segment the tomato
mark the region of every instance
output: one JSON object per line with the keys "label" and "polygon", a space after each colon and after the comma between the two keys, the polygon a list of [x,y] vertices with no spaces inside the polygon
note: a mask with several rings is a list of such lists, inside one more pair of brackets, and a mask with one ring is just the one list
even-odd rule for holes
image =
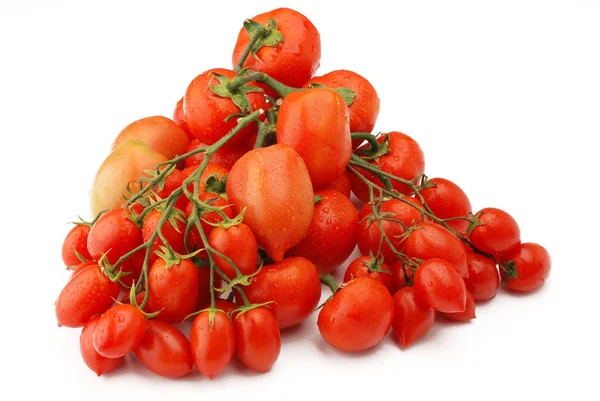
{"label": "tomato", "polygon": [[300,242],[307,234],[311,223],[314,206],[314,193],[306,166],[296,151],[288,145],[276,144],[269,147],[251,150],[236,162],[229,175],[226,186],[228,200],[232,203],[236,214],[245,208],[244,223],[248,225],[256,236],[258,244],[277,262],[281,261],[288,250]]}
{"label": "tomato", "polygon": [[[215,308],[223,311],[226,315],[231,316],[232,312],[236,310],[239,306],[239,305],[233,302],[229,301],[225,299],[218,298],[216,299],[215,300]],[[200,309],[208,309],[210,306],[210,299],[206,304],[201,307]]]}
{"label": "tomato", "polygon": [[505,287],[511,290],[519,292],[527,292],[532,291],[540,287],[548,279],[551,269],[551,258],[547,250],[539,244],[533,243],[524,243],[501,257],[501,264],[510,271],[515,269],[518,276],[513,278],[501,269]]}
{"label": "tomato", "polygon": [[[184,242],[184,235],[186,226],[185,215],[182,214],[178,217],[173,217],[163,223],[161,228],[161,232],[174,252],[183,255],[187,253]],[[142,226],[142,236],[144,244],[149,241],[157,230],[159,222],[164,215],[164,213],[158,209],[153,209],[145,216]],[[152,245],[150,259],[150,264],[154,263],[159,257],[156,253],[160,248],[165,246],[163,241],[158,235]]]}
{"label": "tomato", "polygon": [[184,376],[192,371],[193,365],[192,354],[190,342],[184,334],[171,324],[158,320],[151,320],[147,322],[147,331],[141,342],[134,350],[137,358],[147,369],[158,375],[169,378],[176,378]]}
{"label": "tomato", "polygon": [[315,265],[307,259],[300,257],[289,257],[280,262],[263,267],[259,273],[253,277],[251,284],[243,289],[250,303],[263,303],[273,301],[269,306],[273,312],[281,329],[295,325],[300,323],[309,317],[317,306],[321,295],[321,286],[319,276]]}
{"label": "tomato", "polygon": [[[434,185],[420,191],[425,201],[433,213],[438,217],[443,219],[457,217],[464,217],[472,211],[471,204],[467,196],[461,188],[451,181],[441,178],[432,178],[427,181]],[[466,220],[451,220],[446,223],[457,232],[464,232],[470,223]]]}
{"label": "tomato", "polygon": [[[230,218],[234,218],[234,212],[232,207],[226,200],[215,193],[211,192],[202,192],[199,196],[199,200],[212,206],[217,207],[222,207],[222,211]],[[207,238],[208,238],[213,228],[213,226],[207,223],[219,223],[223,221],[223,219],[219,213],[215,211],[204,213],[200,218],[200,223],[203,231]],[[196,226],[194,225],[190,231],[189,244],[192,250],[204,248],[201,238]],[[185,210],[188,220],[192,216],[194,206],[193,202],[189,201]],[[204,250],[197,255],[200,257],[207,258],[208,256]]]}
{"label": "tomato", "polygon": [[196,316],[192,324],[190,339],[194,363],[198,370],[212,380],[216,376],[220,374],[230,363],[234,355],[235,349],[235,335],[233,325],[227,314],[217,310],[215,314],[212,329],[209,320],[209,311],[203,311]]}
{"label": "tomato", "polygon": [[[253,21],[266,26],[270,19],[274,19],[280,32],[283,36],[283,41],[276,46],[264,46],[256,52],[256,57],[251,55],[247,57],[243,66],[250,67],[255,71],[264,72],[273,78],[289,86],[300,87],[312,77],[319,66],[321,54],[321,43],[319,33],[314,25],[303,15],[297,11],[286,8],[280,8],[252,17]],[[238,63],[251,38],[246,30],[242,28],[239,33],[233,53],[232,60],[234,67]],[[274,91],[266,88],[266,93],[273,97],[279,97]]]}
{"label": "tomato", "polygon": [[345,168],[340,177],[330,184],[323,189],[328,189],[335,190],[341,193],[349,199],[351,195],[351,186],[350,175],[351,173]]}
{"label": "tomato", "polygon": [[[242,275],[250,275],[256,271],[258,258],[258,248],[255,236],[246,224],[242,223],[226,228],[216,227],[212,230],[208,239],[208,243],[212,248],[230,258]],[[215,254],[214,261],[224,274],[233,280],[237,275],[235,269],[229,262]]]}
{"label": "tomato", "polygon": [[[191,133],[198,139],[207,144],[213,144],[237,126],[237,118],[232,118],[225,122],[228,116],[243,112],[234,103],[231,98],[223,97],[216,94],[211,90],[211,86],[220,85],[215,74],[220,74],[230,79],[235,77],[236,73],[230,70],[217,68],[209,70],[199,75],[191,81],[185,93],[183,106],[184,112],[184,118]],[[257,132],[257,123],[251,123],[230,140],[226,146],[233,146],[241,144],[250,136]],[[266,108],[266,101],[263,93],[258,92],[246,93],[252,111]],[[253,87],[254,82],[248,84]]]}
{"label": "tomato", "polygon": [[467,290],[466,307],[463,312],[449,313],[440,313],[443,317],[449,320],[459,322],[468,321],[476,318],[475,308],[475,301],[473,295]]}
{"label": "tomato", "polygon": [[430,330],[434,323],[435,319],[435,310],[432,308],[419,297],[414,287],[404,287],[395,293],[393,297],[394,307],[394,316],[392,326],[393,331],[399,344],[402,348],[406,348],[422,337]]}
{"label": "tomato", "polygon": [[449,262],[462,277],[468,277],[467,256],[460,239],[453,235],[450,231],[443,227],[430,222],[424,222],[417,225],[404,242],[404,252],[407,256],[424,260],[435,258],[440,258]]}
{"label": "tomato", "polygon": [[266,372],[271,368],[278,358],[281,347],[280,331],[274,314],[268,307],[262,306],[244,312],[235,314],[233,321],[235,336],[235,352],[238,358],[246,367],[259,372]]}
{"label": "tomato", "polygon": [[[181,170],[175,169],[165,178],[164,183],[161,189],[155,188],[154,191],[161,199],[166,199],[174,191],[179,188],[187,177]],[[175,207],[183,211],[187,204],[188,200],[185,194],[181,194],[175,204]]]}
{"label": "tomato", "polygon": [[283,101],[280,107],[276,128],[277,136],[277,142],[287,144],[296,150],[305,162],[314,188],[319,189],[331,184],[341,176],[349,162],[352,153],[350,132],[348,122],[348,110],[343,98],[339,94],[332,90],[324,88],[315,88],[289,94]]}
{"label": "tomato", "polygon": [[[210,157],[210,163],[216,165],[223,167],[229,170],[241,156],[246,153],[247,149],[241,146],[239,147],[225,147],[220,149]],[[205,154],[201,152],[185,159],[185,166],[186,168],[199,165],[203,162]],[[209,146],[195,138],[189,145],[185,153],[197,149]]]}
{"label": "tomato", "polygon": [[62,247],[62,258],[65,266],[78,266],[83,261],[76,255],[78,254],[86,260],[88,261],[92,259],[87,249],[87,239],[90,229],[89,225],[81,224],[76,224],[69,232],[65,238]]}
{"label": "tomato", "polygon": [[374,347],[383,339],[390,329],[393,316],[393,300],[387,288],[378,281],[368,277],[360,277],[352,280],[339,289],[331,299],[324,305],[319,314],[317,323],[320,332],[325,341],[337,349],[348,352],[358,352]]}
{"label": "tomato", "polygon": [[[393,287],[393,277],[388,266],[380,261],[381,265],[377,267],[378,261],[376,260],[371,260],[371,256],[362,256],[355,259],[349,264],[345,273],[343,281],[347,283],[353,279],[359,277],[363,277],[367,276],[378,281],[384,285],[391,294]],[[379,269],[377,270],[371,270],[373,269]]]}
{"label": "tomato", "polygon": [[148,290],[150,295],[149,302],[151,311],[161,311],[156,318],[170,323],[181,322],[188,315],[195,311],[199,289],[197,268],[189,259],[185,259],[168,267],[166,261],[159,257],[151,266],[148,273]]}
{"label": "tomato", "polygon": [[95,328],[93,334],[93,346],[99,354],[108,358],[115,358],[122,357],[135,349],[141,342],[147,330],[147,322],[142,312],[137,308],[129,304],[117,304],[109,309],[101,315]]}
{"label": "tomato", "polygon": [[[229,171],[227,168],[213,164],[209,163],[206,167],[201,176],[200,180],[199,191],[203,193],[206,189],[206,184],[208,179],[213,176],[222,181],[224,177],[228,175]],[[187,168],[182,171],[186,178],[187,178],[193,174],[196,170],[198,166],[193,166]],[[193,184],[188,184],[188,190],[192,193],[194,189]]]}
{"label": "tomato", "polygon": [[433,308],[438,311],[447,313],[464,312],[466,308],[467,296],[467,290],[464,282],[462,278],[451,263],[445,260],[437,258],[432,258],[422,263],[414,274],[413,281],[413,287],[415,288],[417,295]]}
{"label": "tomato", "polygon": [[407,286],[407,276],[410,281],[413,276],[413,272],[407,265],[406,268],[400,259],[390,267],[390,271],[392,276],[392,288],[391,293],[394,294],[399,290]]}
{"label": "tomato", "polygon": [[491,259],[485,256],[472,252],[467,255],[469,276],[465,280],[466,287],[473,296],[475,301],[485,301],[495,297],[498,289],[500,280],[496,263]]}
{"label": "tomato", "polygon": [[77,265],[75,269],[73,269],[71,274],[70,279],[71,279],[77,274],[87,267],[88,266],[97,264],[97,262],[91,260],[89,261],[81,262],[81,263]]}
{"label": "tomato", "polygon": [[124,357],[114,358],[106,358],[98,353],[93,346],[92,335],[100,317],[101,316],[95,316],[85,324],[80,336],[80,351],[83,359],[86,365],[99,376],[103,374],[108,373],[114,370],[122,364]]}
{"label": "tomato", "polygon": [[494,208],[484,208],[475,214],[480,225],[475,226],[470,234],[469,239],[473,246],[481,251],[497,256],[510,251],[518,247],[520,243],[520,229],[517,223],[513,217],[505,211]]}
{"label": "tomato", "polygon": [[183,96],[176,104],[173,115],[173,121],[182,129],[183,129],[187,136],[189,141],[196,139],[189,131],[189,129],[185,120],[183,109]]}
{"label": "tomato", "polygon": [[[408,180],[412,180],[423,173],[425,168],[425,164],[423,152],[417,142],[409,136],[399,132],[388,132],[390,152],[370,162],[372,164],[379,167],[383,171],[398,177]],[[352,173],[351,177],[352,191],[362,202],[369,202],[369,193],[368,186]],[[357,171],[362,174],[365,178],[379,186],[384,187],[380,180],[370,172],[356,166]],[[408,186],[394,180],[391,180],[392,185],[395,190],[401,193],[409,195],[413,192]],[[378,143],[383,143],[386,135],[383,135],[378,138]]]}
{"label": "tomato", "polygon": [[[352,71],[346,70],[336,70],[319,77],[313,77],[308,82],[324,85],[329,88],[347,88],[353,90],[355,94],[355,98],[352,104],[348,105],[351,132],[371,132],[373,129],[380,111],[380,100],[375,89],[369,81],[360,75]],[[362,143],[362,140],[354,140],[352,143],[354,150]]]}
{"label": "tomato", "polygon": [[74,276],[68,282],[59,295],[55,305],[56,316],[58,321],[59,326],[74,327],[82,327],[95,315],[102,313],[112,306],[115,300],[119,296],[120,286],[104,275],[101,269],[98,265],[94,264],[86,267]]}
{"label": "tomato", "polygon": [[339,192],[332,190],[322,190],[315,192],[315,197],[321,196],[321,200],[315,205],[311,223],[308,233],[289,253],[293,255],[305,257],[313,262],[317,267],[320,274],[327,274],[335,269],[350,256],[356,246],[358,213],[352,202]]}

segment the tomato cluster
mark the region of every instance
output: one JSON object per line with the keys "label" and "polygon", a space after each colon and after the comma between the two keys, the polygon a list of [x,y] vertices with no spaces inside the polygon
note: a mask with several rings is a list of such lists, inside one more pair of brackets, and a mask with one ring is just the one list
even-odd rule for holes
{"label": "tomato cluster", "polygon": [[[436,314],[454,322],[474,319],[476,303],[494,298],[500,286],[522,292],[535,290],[548,278],[551,264],[549,253],[539,244],[521,242],[520,228],[510,214],[497,208],[484,208],[474,214],[467,194],[448,178],[426,178],[424,153],[415,139],[399,131],[371,134],[379,113],[380,99],[370,82],[355,72],[340,70],[314,77],[321,58],[320,33],[306,17],[291,9],[276,9],[245,21],[233,52],[233,68],[211,68],[194,78],[177,104],[172,119],[156,115],[133,122],[117,135],[111,152],[97,172],[91,193],[92,222],[78,222],[65,238],[61,257],[73,273],[56,300],[56,316],[60,326],[81,328],[80,347],[84,363],[99,376],[118,368],[127,354],[134,354],[141,363],[157,375],[174,378],[189,374],[193,368],[212,379],[225,370],[235,356],[247,367],[259,372],[268,371],[280,356],[281,329],[300,324],[318,309],[318,327],[325,342],[340,350],[353,353],[375,347],[392,330],[401,348],[410,346],[433,326]],[[362,255],[349,263],[339,285],[331,275],[358,247]],[[321,283],[326,284],[334,294],[320,307]],[[188,318],[191,330],[180,324]]]}

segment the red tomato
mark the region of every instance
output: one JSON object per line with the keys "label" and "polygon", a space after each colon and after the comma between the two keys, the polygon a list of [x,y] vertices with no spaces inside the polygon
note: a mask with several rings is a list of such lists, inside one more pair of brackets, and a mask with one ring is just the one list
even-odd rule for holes
{"label": "red tomato", "polygon": [[246,296],[251,303],[263,303],[273,301],[270,306],[278,322],[279,327],[283,329],[300,323],[310,316],[318,304],[321,294],[321,286],[319,276],[315,265],[307,259],[300,257],[289,257],[280,262],[263,267],[259,273],[253,277],[251,284],[244,289]]}
{"label": "red tomato", "polygon": [[184,130],[190,142],[195,138],[190,132],[184,117],[183,106],[183,96],[176,104],[173,115],[173,120],[180,128]]}
{"label": "red tomato", "polygon": [[[165,221],[161,228],[161,231],[163,235],[168,242],[170,247],[177,253],[183,255],[187,253],[184,242],[184,235],[187,222],[182,221],[176,218],[171,218],[170,221]],[[153,208],[144,219],[142,226],[142,234],[143,242],[148,242],[156,231],[160,220],[164,216],[163,212]],[[165,245],[161,238],[157,236],[152,245],[150,260],[151,265],[160,257],[155,252]],[[185,215],[182,213],[180,217],[185,220]],[[174,227],[171,221],[175,222],[176,227]]]}
{"label": "red tomato", "polygon": [[[380,167],[382,171],[386,172],[403,179],[412,180],[423,173],[425,168],[424,154],[416,141],[410,137],[400,132],[388,132],[390,152],[370,162],[372,164]],[[363,202],[369,202],[369,193],[368,186],[352,173],[351,180],[353,193]],[[356,167],[357,171],[370,181],[382,187],[384,187],[380,180],[371,173],[361,168]],[[412,193],[409,187],[397,181],[391,180],[394,189],[399,192],[407,195]],[[378,138],[379,143],[384,143],[385,135],[383,135]]]}
{"label": "red tomato", "polygon": [[463,280],[451,263],[445,260],[437,258],[432,258],[422,263],[415,273],[413,279],[413,285],[418,296],[422,299],[430,306],[438,311],[447,313],[464,312],[466,308],[467,296],[467,290]]}
{"label": "red tomato", "polygon": [[74,327],[82,327],[95,315],[102,313],[112,306],[115,300],[119,296],[120,286],[104,275],[100,267],[94,264],[86,267],[77,274],[71,278],[60,293],[55,304],[56,315],[59,326]]}
{"label": "red tomato", "polygon": [[404,287],[395,293],[393,297],[394,307],[394,315],[392,327],[397,340],[402,348],[406,348],[425,335],[430,330],[434,323],[435,319],[435,310],[422,300],[417,294],[415,288],[411,287]]}
{"label": "red tomato", "polygon": [[409,280],[411,280],[413,275],[413,271],[408,267],[404,267],[403,262],[399,260],[391,266],[390,270],[392,275],[392,289],[391,293],[393,294],[399,290],[406,287],[407,283],[406,278],[408,277]]}
{"label": "red tomato", "polygon": [[[230,171],[224,167],[216,165],[209,163],[202,174],[200,179],[199,192],[205,192],[207,180],[212,176],[214,176],[221,181]],[[182,171],[186,178],[192,175],[196,170],[198,166],[194,166],[186,168]],[[188,190],[193,193],[193,184],[188,184]]]}
{"label": "red tomato", "polygon": [[345,168],[341,176],[336,180],[332,183],[325,187],[324,189],[328,189],[335,190],[341,193],[349,199],[351,195],[351,181],[350,177],[351,173]]}
{"label": "red tomato", "polygon": [[169,378],[176,378],[184,376],[192,371],[193,365],[192,354],[190,342],[182,332],[170,324],[159,320],[148,320],[147,332],[140,343],[135,349],[135,354],[138,359],[147,369],[158,375]]}
{"label": "red tomato", "polygon": [[540,287],[548,279],[551,269],[551,258],[547,250],[543,247],[535,243],[524,243],[501,257],[501,264],[511,270],[516,270],[518,277],[513,278],[505,277],[507,273],[500,269],[505,280],[504,285],[511,290],[519,292],[527,292],[532,291]]}
{"label": "red tomato", "polygon": [[101,316],[95,316],[85,324],[80,336],[80,351],[83,359],[86,365],[99,376],[103,374],[108,373],[114,370],[122,364],[124,357],[114,358],[107,358],[99,354],[95,349],[92,342],[92,335],[100,317]]}
{"label": "red tomato", "polygon": [[166,261],[159,257],[152,265],[148,273],[149,306],[152,311],[160,311],[159,315],[155,318],[171,323],[180,322],[188,315],[194,312],[196,307],[198,295],[198,275],[197,268],[188,258],[167,268]]}
{"label": "red tomato", "polygon": [[88,261],[92,259],[87,249],[87,240],[90,229],[89,225],[82,224],[78,224],[70,230],[64,240],[62,247],[62,258],[65,266],[77,266],[82,262],[77,255],[78,254]]}
{"label": "red tomato", "polygon": [[[242,275],[249,275],[255,272],[258,259],[258,248],[255,236],[246,224],[242,223],[226,228],[216,227],[211,231],[208,242],[212,248],[230,258]],[[233,279],[237,277],[236,271],[232,265],[224,259],[215,254],[214,261],[224,274]]]}
{"label": "red tomato", "polygon": [[226,184],[227,197],[234,206],[235,213],[239,213],[245,207],[244,223],[248,225],[256,236],[258,244],[277,262],[281,261],[288,250],[300,242],[307,234],[311,223],[314,207],[314,193],[306,166],[296,151],[288,145],[277,144],[266,148],[255,149],[245,154],[233,167]]}
{"label": "red tomato", "polygon": [[203,311],[197,315],[193,321],[190,338],[193,355],[194,364],[201,373],[207,376],[212,380],[216,376],[220,374],[229,364],[234,356],[235,348],[235,336],[233,324],[227,314],[217,310],[215,314],[212,329],[209,320],[209,311]]}
{"label": "red tomato", "polygon": [[[428,206],[435,215],[440,218],[465,217],[468,213],[472,212],[471,204],[467,196],[459,186],[449,180],[441,178],[432,178],[427,181],[435,186],[424,189],[420,192]],[[466,220],[451,220],[446,223],[457,232],[464,232],[470,223]]]}
{"label": "red tomato", "polygon": [[[234,212],[232,207],[226,200],[215,193],[211,192],[202,192],[199,196],[199,200],[212,206],[217,207],[222,207],[222,211],[230,218],[234,218]],[[205,235],[208,238],[213,228],[213,226],[207,223],[219,223],[224,220],[218,212],[214,211],[215,212],[207,212],[200,217],[201,226]],[[201,238],[196,226],[193,226],[190,232],[189,245],[194,249],[204,248]],[[188,220],[191,216],[194,208],[193,202],[189,201],[185,210]],[[206,252],[204,251],[197,256],[207,258]]]}
{"label": "red tomato", "polygon": [[475,301],[473,295],[467,290],[466,307],[463,312],[449,313],[440,313],[443,317],[449,320],[454,321],[462,322],[463,321],[468,321],[476,318],[475,307]]}
{"label": "red tomato", "polygon": [[108,358],[117,358],[122,357],[132,351],[139,345],[147,331],[147,322],[142,312],[137,308],[129,304],[117,304],[109,309],[101,315],[93,332],[93,346],[99,354]]}
{"label": "red tomato", "polygon": [[485,256],[472,252],[467,255],[469,273],[468,278],[465,278],[466,287],[473,296],[475,301],[485,301],[495,297],[500,283],[498,271],[496,264],[493,260]]}
{"label": "red tomato", "polygon": [[[174,191],[179,188],[187,177],[181,170],[175,169],[166,177],[162,189],[159,190],[155,187],[154,192],[162,199],[166,199]],[[188,200],[184,193],[178,199],[175,205],[175,207],[181,210],[185,210]]]}
{"label": "red tomato", "polygon": [[[229,170],[241,156],[245,154],[247,150],[245,146],[243,147],[236,147],[232,148],[228,147],[222,148],[212,155],[209,163],[223,167]],[[194,166],[198,166],[203,162],[205,154],[201,152],[185,159],[185,167],[188,168]],[[189,145],[186,151],[186,153],[196,149],[207,147],[208,145],[195,138]]]}
{"label": "red tomato", "polygon": [[88,261],[79,263],[75,269],[73,269],[70,278],[70,280],[77,274],[88,266],[93,265],[97,265],[97,262],[93,261]]}
{"label": "red tomato", "polygon": [[494,255],[500,255],[518,247],[520,243],[520,229],[517,223],[513,217],[505,211],[494,208],[484,208],[477,213],[479,225],[475,226],[469,236],[470,241],[478,250]]}
{"label": "red tomato", "polygon": [[315,197],[321,196],[321,200],[315,205],[310,227],[306,237],[291,250],[290,254],[304,257],[312,261],[317,267],[320,274],[327,274],[335,269],[350,256],[356,246],[358,213],[352,202],[339,192],[332,190],[322,190],[315,192]]}
{"label": "red tomato", "polygon": [[[301,87],[308,79],[312,77],[319,66],[321,54],[321,43],[319,33],[313,24],[303,15],[297,11],[286,8],[280,8],[252,17],[253,21],[266,26],[270,19],[274,19],[278,26],[278,30],[283,36],[283,41],[277,46],[264,46],[258,50],[255,58],[251,55],[245,60],[244,67],[251,67],[255,71],[264,72],[273,78],[289,86],[296,87]],[[237,64],[249,42],[250,37],[246,30],[242,28],[239,33],[233,53],[232,60],[234,66]],[[273,97],[279,97],[274,91],[266,88],[267,94]]]}
{"label": "red tomato", "polygon": [[246,367],[259,372],[265,372],[269,370],[276,361],[279,355],[281,347],[280,331],[274,314],[268,307],[262,306],[235,315],[233,322],[235,334],[235,351],[238,358]]}
{"label": "red tomato", "polygon": [[[376,280],[383,284],[391,294],[393,287],[393,278],[389,268],[384,262],[378,268],[384,272],[370,270],[376,266],[372,266],[371,259],[369,256],[362,256],[355,259],[349,264],[345,273],[343,281],[347,283],[353,279],[359,277],[363,277],[367,276]],[[375,260],[372,264],[376,264]]]}
{"label": "red tomato", "polygon": [[317,323],[321,334],[325,341],[337,349],[348,352],[358,352],[374,347],[383,339],[390,329],[393,316],[393,300],[387,288],[378,281],[368,277],[360,277],[351,281],[337,291],[333,297],[324,305],[319,314]]}

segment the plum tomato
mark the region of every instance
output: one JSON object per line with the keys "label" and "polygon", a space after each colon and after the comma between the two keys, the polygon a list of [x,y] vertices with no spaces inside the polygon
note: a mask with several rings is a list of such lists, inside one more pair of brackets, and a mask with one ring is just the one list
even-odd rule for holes
{"label": "plum tomato", "polygon": [[[227,228],[219,227],[214,227],[208,238],[208,242],[211,247],[217,251],[230,258],[242,275],[249,275],[255,272],[257,268],[258,254],[258,248],[255,236],[246,224],[242,223]],[[221,270],[230,280],[234,279],[237,275],[233,265],[217,254],[213,254],[214,261]]]}
{"label": "plum tomato", "polygon": [[413,275],[413,270],[409,267],[404,265],[403,261],[399,260],[392,265],[390,269],[392,276],[392,289],[391,293],[394,294],[399,290],[408,286],[407,279],[411,282]]}
{"label": "plum tomato", "polygon": [[112,358],[107,358],[99,354],[95,349],[93,345],[92,336],[95,328],[101,316],[95,316],[84,325],[80,337],[80,351],[83,359],[86,365],[99,376],[112,371],[118,367],[123,363],[124,357]]}
{"label": "plum tomato", "polygon": [[392,326],[393,331],[401,348],[406,348],[425,335],[433,325],[435,320],[435,310],[431,307],[419,297],[414,287],[404,287],[395,293],[393,297],[394,307],[394,316]]}
{"label": "plum tomato", "polygon": [[151,310],[156,312],[160,311],[156,319],[165,321],[170,323],[181,322],[188,315],[194,312],[196,307],[199,289],[197,268],[189,259],[185,259],[168,266],[166,261],[162,258],[158,258],[149,269],[148,276],[149,306]]}
{"label": "plum tomato", "polygon": [[447,313],[464,312],[466,308],[467,296],[467,290],[463,279],[450,262],[437,258],[432,258],[422,263],[413,275],[413,285],[418,296],[437,311]]}
{"label": "plum tomato", "polygon": [[467,256],[468,268],[469,275],[465,280],[466,287],[473,296],[475,301],[485,301],[494,298],[496,295],[500,282],[498,270],[494,261],[488,257],[471,251]]}
{"label": "plum tomato", "polygon": [[190,339],[194,363],[200,373],[208,376],[211,380],[222,372],[230,363],[235,353],[235,336],[233,324],[228,315],[220,311],[216,311],[213,323],[211,328],[209,317],[209,311],[201,311],[195,318],[192,324]]}
{"label": "plum tomato", "polygon": [[107,310],[101,315],[93,332],[93,345],[96,351],[101,355],[108,358],[117,358],[122,357],[132,351],[139,345],[146,333],[147,329],[147,322],[143,313],[137,308],[129,304],[117,304]]}
{"label": "plum tomato", "polygon": [[469,239],[473,246],[481,251],[495,256],[499,256],[517,247],[520,243],[520,229],[517,223],[513,217],[505,211],[495,208],[485,208],[474,214],[478,222],[472,229],[469,236]]}
{"label": "plum tomato", "polygon": [[261,306],[245,311],[234,314],[233,321],[235,336],[235,352],[239,360],[247,367],[258,372],[266,372],[271,368],[279,357],[281,346],[281,342],[280,331],[274,314],[267,306]]}
{"label": "plum tomato", "polygon": [[[471,204],[465,192],[457,185],[451,181],[443,178],[432,178],[427,181],[427,187],[421,190],[420,193],[431,210],[436,216],[443,219],[457,217],[467,217],[468,213],[472,212]],[[464,232],[470,223],[466,220],[457,219],[446,222],[451,228],[460,233]]]}
{"label": "plum tomato", "polygon": [[551,258],[547,250],[539,244],[533,243],[522,243],[516,248],[502,256],[500,263],[503,268],[501,270],[504,286],[509,289],[518,292],[527,292],[532,291],[540,287],[548,279],[551,269]]}
{"label": "plum tomato", "polygon": [[69,232],[63,241],[62,250],[62,258],[65,266],[77,266],[83,261],[76,255],[79,255],[85,259],[85,261],[90,261],[92,258],[87,249],[87,240],[90,229],[89,225],[83,224],[76,224]]}
{"label": "plum tomato", "polygon": [[475,308],[476,310],[475,301],[473,295],[467,290],[466,307],[463,312],[447,313],[442,312],[439,314],[448,320],[460,322],[468,321],[476,318]]}
{"label": "plum tomato", "polygon": [[[177,211],[169,220],[165,221],[161,228],[161,232],[174,252],[183,255],[187,253],[184,242],[184,235],[187,222],[184,213]],[[150,211],[146,216],[142,224],[142,237],[144,243],[148,242],[157,230],[158,224],[165,214],[160,210],[156,208]],[[157,235],[152,245],[150,259],[150,264],[154,263],[159,257],[156,251],[165,246],[163,240]]]}
{"label": "plum tomato", "polygon": [[369,256],[362,256],[353,260],[348,266],[345,272],[343,280],[346,283],[357,277],[363,277],[367,276],[381,282],[392,294],[393,284],[393,277],[389,268],[381,259],[376,259]]}

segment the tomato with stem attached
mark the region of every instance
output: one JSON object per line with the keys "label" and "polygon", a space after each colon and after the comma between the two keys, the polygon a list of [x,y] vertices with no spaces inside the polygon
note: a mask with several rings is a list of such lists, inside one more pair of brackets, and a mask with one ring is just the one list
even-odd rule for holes
{"label": "tomato with stem attached", "polygon": [[277,319],[271,310],[265,306],[261,306],[240,312],[234,314],[233,321],[235,336],[235,353],[240,361],[247,367],[258,372],[266,372],[271,368],[279,357],[281,346],[280,330],[277,324]]}
{"label": "tomato with stem attached", "polygon": [[401,348],[406,348],[425,335],[430,330],[434,323],[435,319],[435,310],[420,298],[414,287],[404,287],[396,292],[393,297],[394,307],[394,316],[392,326],[393,331],[398,342]]}
{"label": "tomato with stem attached", "polygon": [[[201,192],[198,198],[201,202],[207,203],[209,206],[221,208],[220,210],[230,219],[234,218],[234,211],[232,205],[225,200],[224,198],[213,192]],[[224,218],[216,211],[204,211],[204,213],[199,217],[202,230],[206,237],[208,238],[214,226],[209,223],[216,224],[222,222]],[[190,246],[190,250],[194,250],[204,248],[201,238],[196,225],[191,228],[188,240],[188,245]],[[192,215],[194,207],[194,203],[189,201],[185,210],[188,220]],[[198,254],[199,257],[207,258],[206,252],[203,251]]]}
{"label": "tomato with stem attached", "polygon": [[542,286],[549,276],[551,269],[551,258],[549,252],[541,245],[534,243],[522,243],[516,248],[502,256],[501,261],[501,270],[504,286],[509,289],[518,292],[530,292]]}
{"label": "tomato with stem attached", "polygon": [[[466,217],[472,210],[470,200],[462,189],[452,181],[442,178],[432,178],[427,180],[425,187],[420,193],[431,210],[437,217],[444,219],[459,217]],[[458,219],[456,220],[450,220],[446,222],[451,228],[458,232],[465,232],[470,222],[466,220]]]}
{"label": "tomato with stem attached", "polygon": [[363,277],[367,276],[381,282],[392,294],[393,282],[393,277],[387,264],[384,263],[383,260],[368,256],[362,256],[353,260],[348,266],[344,276],[343,281],[346,283],[357,277]]}
{"label": "tomato with stem attached", "polygon": [[198,370],[212,380],[224,370],[230,364],[235,352],[235,336],[233,324],[228,315],[221,311],[216,311],[214,315],[214,319],[211,327],[209,311],[201,311],[194,319],[191,330],[190,339],[194,363]]}
{"label": "tomato with stem attached", "polygon": [[[178,210],[174,210],[170,215],[169,219],[165,221],[160,228],[160,232],[164,237],[168,243],[170,248],[175,252],[182,255],[187,253],[184,242],[184,235],[187,221],[184,213]],[[144,243],[149,241],[158,229],[159,222],[164,217],[164,212],[158,208],[150,210],[144,219],[142,226],[142,237]],[[152,244],[150,259],[151,264],[159,258],[156,252],[162,247],[166,246],[159,234]]]}
{"label": "tomato with stem attached", "polygon": [[194,312],[197,302],[199,286],[197,269],[193,263],[188,259],[172,260],[167,261],[159,257],[151,266],[148,273],[149,306],[152,311],[160,312],[156,319],[162,320],[170,323],[181,322],[188,315]]}
{"label": "tomato with stem attached", "polygon": [[392,289],[391,293],[394,294],[399,290],[408,286],[406,285],[411,282],[413,275],[413,270],[408,266],[401,260],[399,260],[390,267],[390,271],[392,276]]}
{"label": "tomato with stem attached", "polygon": [[469,235],[469,239],[473,246],[479,250],[495,256],[499,256],[518,247],[521,241],[520,234],[520,229],[515,219],[509,214],[501,209],[493,208],[484,208],[475,214],[477,222],[472,228]]}
{"label": "tomato with stem attached", "polygon": [[142,311],[136,307],[129,304],[117,304],[106,311],[101,315],[93,332],[93,346],[99,354],[108,358],[117,358],[122,357],[132,351],[140,344],[146,333],[147,329],[147,321]]}
{"label": "tomato with stem attached", "polygon": [[[69,232],[63,241],[62,250],[62,258],[65,266],[77,266],[82,262],[91,260],[92,258],[87,249],[87,240],[90,230],[90,226],[86,224],[76,224]],[[81,260],[82,258],[86,260]]]}
{"label": "tomato with stem attached", "polygon": [[[209,163],[223,167],[229,170],[235,163],[238,159],[246,153],[248,149],[244,146],[238,147],[225,147],[220,149],[211,156]],[[187,168],[200,165],[203,161],[205,156],[205,152],[199,152],[192,156],[188,157],[184,160],[185,166]],[[198,149],[210,146],[197,139],[193,139],[186,150],[186,153]]]}
{"label": "tomato with stem attached", "polygon": [[107,358],[99,354],[94,347],[92,338],[94,330],[101,316],[97,315],[87,322],[83,328],[80,337],[80,351],[83,359],[86,365],[99,376],[113,371],[123,363],[124,357],[112,358]]}
{"label": "tomato with stem attached", "polygon": [[[219,226],[213,228],[208,238],[208,242],[211,247],[217,251],[230,258],[235,266],[242,275],[250,275],[256,271],[258,258],[258,248],[255,236],[246,224],[242,223],[225,228]],[[219,255],[214,254],[213,257],[216,264],[229,279],[234,279],[237,275],[233,265]]]}
{"label": "tomato with stem attached", "polygon": [[467,290],[463,279],[451,263],[445,260],[437,258],[432,258],[422,263],[413,275],[413,285],[418,296],[436,311],[448,313],[464,312],[466,308],[467,296]]}
{"label": "tomato with stem attached", "polygon": [[495,297],[500,283],[499,273],[495,261],[486,256],[472,252],[471,251],[467,256],[469,277],[465,279],[465,283],[469,292],[471,292],[475,301],[485,301]]}

